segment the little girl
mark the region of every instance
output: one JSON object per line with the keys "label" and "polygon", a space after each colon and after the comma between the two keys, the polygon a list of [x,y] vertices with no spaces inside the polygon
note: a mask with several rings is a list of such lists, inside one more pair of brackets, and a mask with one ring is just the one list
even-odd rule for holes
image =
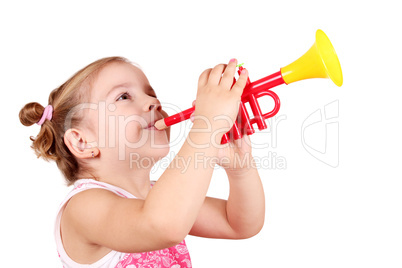
{"label": "little girl", "polygon": [[[20,111],[20,120],[26,127],[36,123],[42,127],[36,138],[31,137],[33,148],[38,157],[55,161],[69,184],[75,186],[62,203],[56,219],[55,236],[59,256],[64,267],[192,267],[190,258],[184,239],[188,234],[202,237],[232,239],[243,239],[256,235],[263,227],[265,212],[263,187],[251,153],[249,136],[220,146],[222,135],[230,130],[237,116],[241,96],[247,80],[247,70],[242,71],[237,82],[232,86],[237,62],[234,58],[227,64],[220,64],[203,72],[199,77],[195,111],[192,118],[193,125],[183,145],[161,177],[155,182],[150,182],[150,172],[153,164],[168,154],[170,129],[158,130],[153,126],[156,121],[168,116],[163,110],[154,90],[140,68],[121,57],[110,57],[96,61],[79,71],[62,85],[51,92],[46,108],[36,102],[27,104]],[[215,164],[222,166],[227,173],[230,185],[230,193],[227,200],[206,197]]]}

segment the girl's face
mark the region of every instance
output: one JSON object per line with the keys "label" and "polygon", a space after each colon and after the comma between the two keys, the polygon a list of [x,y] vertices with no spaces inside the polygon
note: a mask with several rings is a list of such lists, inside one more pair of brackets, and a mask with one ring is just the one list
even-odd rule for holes
{"label": "girl's face", "polygon": [[168,116],[163,110],[157,97],[147,78],[139,68],[127,63],[116,62],[108,65],[101,70],[92,84],[90,107],[87,109],[90,122],[82,122],[87,124],[100,151],[102,159],[119,165],[128,162],[123,160],[129,160],[131,168],[137,167],[141,164],[147,166],[152,165],[162,157],[166,156],[169,150],[169,129],[163,130],[158,130],[152,126],[154,122]]}

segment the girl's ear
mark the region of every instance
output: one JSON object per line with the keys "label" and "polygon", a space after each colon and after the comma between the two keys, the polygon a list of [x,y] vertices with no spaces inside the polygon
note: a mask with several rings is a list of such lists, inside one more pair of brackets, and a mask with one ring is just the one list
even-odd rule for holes
{"label": "girl's ear", "polygon": [[93,158],[99,155],[100,150],[96,147],[93,147],[89,144],[88,144],[86,140],[83,132],[77,129],[70,129],[65,132],[64,137],[64,142],[72,154],[76,157],[80,159]]}

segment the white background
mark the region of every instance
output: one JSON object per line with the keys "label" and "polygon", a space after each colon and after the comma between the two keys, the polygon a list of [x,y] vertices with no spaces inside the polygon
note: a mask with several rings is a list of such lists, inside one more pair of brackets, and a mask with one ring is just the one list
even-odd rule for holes
{"label": "white background", "polygon": [[[252,81],[268,75],[298,58],[313,44],[316,29],[323,29],[332,41],[343,67],[344,84],[340,89],[328,80],[314,79],[274,88],[281,99],[282,106],[278,116],[287,117],[276,125],[276,146],[271,143],[273,132],[266,130],[251,135],[252,141],[267,148],[254,148],[254,156],[264,160],[271,153],[271,163],[259,169],[266,195],[266,223],[260,234],[248,240],[230,241],[190,237],[186,239],[194,267],[402,267],[402,233],[401,130],[400,82],[401,70],[401,28],[400,8],[397,1],[203,1],[196,2],[184,1],[64,1],[1,1],[0,13],[1,161],[1,222],[0,235],[2,267],[61,267],[55,247],[53,232],[54,217],[59,204],[69,190],[55,164],[36,159],[30,147],[29,136],[38,134],[39,126],[23,127],[18,120],[18,112],[27,102],[36,101],[45,106],[50,92],[87,64],[102,57],[121,55],[141,65],[162,102],[175,104],[182,109],[189,108],[196,95],[198,77],[203,70],[235,57],[247,67]],[[333,102],[340,106],[331,106],[339,115],[332,119],[332,138],[326,140],[325,123],[317,124],[302,135],[302,123],[314,112]],[[209,194],[216,197],[226,198],[229,189],[223,170],[215,170]],[[326,141],[340,150],[328,152],[336,164],[331,166],[312,156],[305,148],[302,141],[323,152]],[[189,126],[187,122],[173,127],[171,138],[177,141],[172,147],[172,153],[177,153],[185,134],[179,130]],[[151,175],[155,180],[164,171],[162,166]],[[277,159],[285,160],[285,168],[277,169]]]}

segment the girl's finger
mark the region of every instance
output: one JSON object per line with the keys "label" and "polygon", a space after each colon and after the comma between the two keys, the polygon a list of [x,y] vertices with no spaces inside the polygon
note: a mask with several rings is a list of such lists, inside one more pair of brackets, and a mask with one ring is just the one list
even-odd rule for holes
{"label": "girl's finger", "polygon": [[203,87],[208,83],[208,81],[210,73],[213,70],[210,68],[208,69],[206,69],[200,76],[198,82],[198,88]]}
{"label": "girl's finger", "polygon": [[210,73],[209,77],[208,82],[214,85],[219,85],[222,75],[226,67],[226,64],[219,64],[214,67]]}
{"label": "girl's finger", "polygon": [[240,95],[241,95],[246,84],[247,83],[248,73],[247,69],[243,69],[237,81],[233,86],[231,91],[233,91]]}
{"label": "girl's finger", "polygon": [[237,64],[237,60],[233,58],[233,59],[230,60],[223,74],[220,84],[221,85],[229,90],[230,90],[231,87],[233,83],[233,79],[235,74]]}

